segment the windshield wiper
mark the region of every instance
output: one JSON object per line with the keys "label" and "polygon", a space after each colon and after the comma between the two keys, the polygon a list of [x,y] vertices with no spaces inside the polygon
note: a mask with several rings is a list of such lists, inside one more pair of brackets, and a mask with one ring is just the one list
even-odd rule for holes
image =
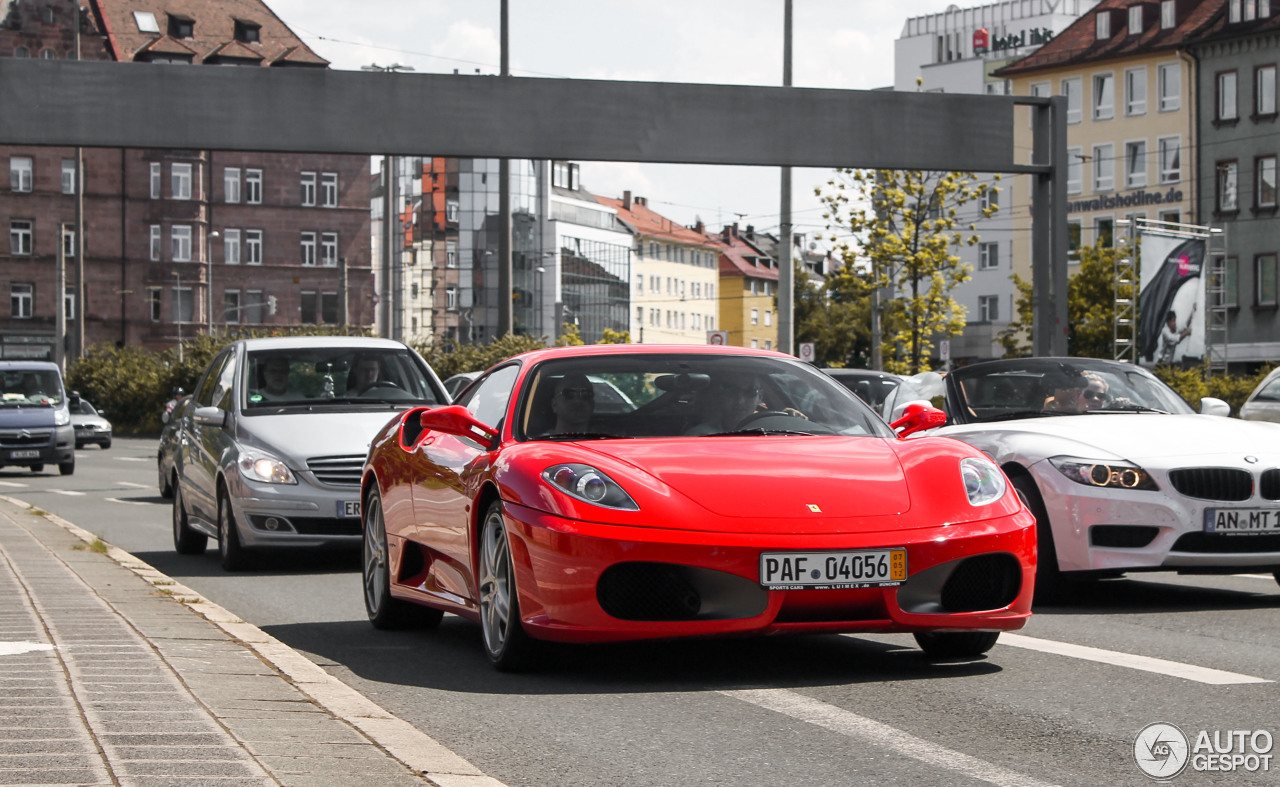
{"label": "windshield wiper", "polygon": [[813,432],[779,429],[750,428],[741,430],[721,432],[707,434],[701,436],[708,437],[758,435],[810,436],[815,436]]}
{"label": "windshield wiper", "polygon": [[1135,412],[1165,414],[1170,414],[1170,412],[1165,410],[1139,405],[1129,404],[1131,405],[1117,405],[1113,404],[1109,406],[1093,412]]}
{"label": "windshield wiper", "polygon": [[978,419],[979,423],[1002,421],[1036,417],[1060,415],[1066,415],[1071,413],[1066,413],[1038,410],[1022,410],[1020,411],[1008,412]]}
{"label": "windshield wiper", "polygon": [[624,439],[623,436],[610,433],[600,432],[583,432],[581,433],[556,433],[545,435],[539,439],[551,441],[570,441],[604,439]]}

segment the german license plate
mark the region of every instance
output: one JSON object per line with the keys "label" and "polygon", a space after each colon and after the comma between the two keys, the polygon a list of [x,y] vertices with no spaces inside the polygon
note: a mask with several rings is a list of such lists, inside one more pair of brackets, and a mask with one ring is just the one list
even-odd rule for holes
{"label": "german license plate", "polygon": [[1280,509],[1250,508],[1233,508],[1231,509],[1207,509],[1205,521],[1205,531],[1211,533],[1234,534],[1280,533]]}
{"label": "german license plate", "polygon": [[847,589],[898,585],[907,578],[906,549],[893,549],[827,552],[776,552],[762,553],[760,557],[760,583],[771,589]]}
{"label": "german license plate", "polygon": [[14,450],[10,452],[10,459],[26,459],[39,458],[41,452],[37,449],[26,449],[24,450]]}
{"label": "german license plate", "polygon": [[358,518],[360,515],[359,504],[359,500],[342,500],[337,502],[337,517],[342,518]]}

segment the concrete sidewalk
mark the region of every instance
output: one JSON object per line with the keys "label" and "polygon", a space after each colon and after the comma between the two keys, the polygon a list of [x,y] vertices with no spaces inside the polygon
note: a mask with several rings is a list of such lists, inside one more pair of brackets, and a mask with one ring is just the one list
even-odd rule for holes
{"label": "concrete sidewalk", "polygon": [[300,654],[120,550],[105,545],[80,528],[10,498],[0,497],[0,784],[157,785],[438,785],[442,787],[502,787],[497,781],[323,671]]}

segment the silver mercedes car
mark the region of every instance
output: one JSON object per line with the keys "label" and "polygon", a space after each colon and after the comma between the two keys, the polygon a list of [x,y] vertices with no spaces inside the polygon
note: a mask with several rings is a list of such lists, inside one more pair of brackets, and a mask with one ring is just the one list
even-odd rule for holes
{"label": "silver mercedes car", "polygon": [[441,382],[420,355],[400,342],[382,339],[326,336],[247,339],[233,342],[215,357],[192,393],[190,403],[177,418],[177,445],[173,462],[173,540],[177,553],[202,554],[210,537],[217,540],[221,565],[228,572],[244,567],[250,550],[272,547],[358,546],[361,542],[359,499],[360,477],[372,437],[394,416],[411,406],[447,404],[450,400]]}

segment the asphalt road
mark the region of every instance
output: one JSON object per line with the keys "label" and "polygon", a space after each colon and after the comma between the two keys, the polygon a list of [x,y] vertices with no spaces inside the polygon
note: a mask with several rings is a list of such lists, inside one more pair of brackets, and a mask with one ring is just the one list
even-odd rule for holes
{"label": "asphalt road", "polygon": [[[270,554],[244,574],[224,575],[213,556],[183,557],[172,552],[169,502],[157,496],[153,440],[117,438],[111,450],[82,449],[74,476],[0,469],[0,492],[58,514],[146,561],[311,657],[336,676],[511,787],[627,785],[1100,785],[1152,784],[1134,760],[1135,739],[1148,724],[1173,723],[1188,737],[1192,760],[1174,784],[1280,784],[1280,758],[1231,760],[1230,754],[1280,755],[1280,637],[1280,587],[1269,574],[1190,578],[1159,574],[1095,584],[1071,604],[1038,610],[1026,630],[1002,638],[986,659],[964,663],[930,663],[907,636],[819,636],[587,647],[556,647],[541,672],[521,676],[495,673],[483,657],[478,626],[449,615],[435,631],[377,632],[364,620],[357,554]],[[1143,738],[1149,767],[1163,749],[1156,729]],[[1224,762],[1239,764],[1230,772],[1195,769]]]}

